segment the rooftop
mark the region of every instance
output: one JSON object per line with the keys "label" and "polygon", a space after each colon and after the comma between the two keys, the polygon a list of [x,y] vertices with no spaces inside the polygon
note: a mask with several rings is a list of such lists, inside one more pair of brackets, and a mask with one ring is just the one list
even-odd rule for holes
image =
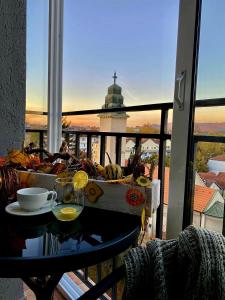
{"label": "rooftop", "polygon": [[211,172],[202,173],[204,172],[200,173],[199,174],[202,179],[206,184],[208,186],[209,186],[213,183],[216,183],[220,188],[225,189],[225,172],[219,172],[218,174]]}
{"label": "rooftop", "polygon": [[221,154],[223,155],[219,155],[215,157],[210,158],[210,160],[223,161],[225,161],[225,154]]}
{"label": "rooftop", "polygon": [[213,217],[220,218],[222,219],[223,218],[224,208],[224,204],[218,201],[216,201],[209,209],[204,212],[205,215]]}
{"label": "rooftop", "polygon": [[202,213],[204,211],[216,192],[216,190],[206,187],[198,186],[200,185],[195,185],[194,202],[194,211]]}
{"label": "rooftop", "polygon": [[[194,202],[194,211],[202,213],[206,208],[209,203],[212,199],[214,195],[217,191],[211,188],[204,186],[195,185]],[[170,169],[171,168],[167,167],[165,169],[165,177],[164,196],[164,204],[168,205],[169,191],[169,179]],[[153,175],[153,179],[157,179],[158,177],[158,168],[156,168],[154,173]]]}

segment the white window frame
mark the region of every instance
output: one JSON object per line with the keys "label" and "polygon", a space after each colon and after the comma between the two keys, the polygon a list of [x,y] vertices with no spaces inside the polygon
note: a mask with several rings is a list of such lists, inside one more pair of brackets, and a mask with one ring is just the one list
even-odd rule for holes
{"label": "white window frame", "polygon": [[[196,77],[196,27],[199,21],[199,8],[201,5],[201,0],[180,0],[179,17],[177,50],[176,73],[176,79],[180,76],[181,72],[185,70],[185,79],[182,83],[183,85],[185,81],[185,86],[183,98],[184,102],[184,106],[183,110],[179,110],[178,104],[174,103],[173,120],[173,125],[171,149],[170,186],[167,226],[167,237],[170,238],[177,236],[184,226],[184,221],[183,214],[185,207],[185,195],[187,192],[187,186],[185,183],[188,173],[190,173],[189,155],[190,147],[190,138],[193,133],[194,101],[195,100],[194,89]],[[48,150],[51,152],[57,152],[61,143],[62,129],[61,123],[62,109],[62,76],[63,54],[63,26],[64,0],[49,0],[49,50],[48,73]]]}
{"label": "white window frame", "polygon": [[63,54],[63,24],[64,4],[64,0],[49,0],[49,33],[48,56],[48,150],[51,152],[58,152],[61,143],[62,131],[62,126],[61,122],[62,114],[62,76]]}
{"label": "white window frame", "polygon": [[[195,99],[195,92],[197,68],[198,48],[200,20],[201,6],[201,0],[180,0],[179,18],[177,46],[176,73],[174,99],[180,98],[184,103],[180,105],[174,100],[171,151],[170,175],[169,186],[169,196],[167,220],[167,238],[175,238],[181,232],[183,228],[192,223],[193,205],[193,200],[189,189],[193,187],[193,164],[191,160],[193,149],[194,105]],[[182,72],[185,72],[184,80],[180,81],[181,77]],[[180,96],[178,89],[180,83]]]}

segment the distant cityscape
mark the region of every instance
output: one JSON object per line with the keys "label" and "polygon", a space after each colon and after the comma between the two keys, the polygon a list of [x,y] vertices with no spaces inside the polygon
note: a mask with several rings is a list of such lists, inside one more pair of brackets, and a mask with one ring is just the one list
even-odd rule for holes
{"label": "distant cityscape", "polygon": [[[195,133],[205,133],[220,134],[225,133],[225,122],[219,122],[217,123],[195,123]],[[84,130],[97,131],[101,130],[99,125],[94,126],[82,125],[71,125],[67,128],[70,130],[75,131]],[[138,125],[134,127],[127,127],[127,131],[131,128],[137,133],[139,133],[143,127],[144,128],[149,127],[149,132],[151,132],[152,128],[158,130],[159,130],[160,126],[159,124],[152,124],[148,123],[150,124],[139,125],[138,127]],[[29,129],[43,129],[41,130],[47,129],[47,124],[39,123],[41,124],[34,123],[33,124],[31,120],[30,122],[26,122],[26,128]],[[172,123],[168,123],[168,132],[171,133],[172,129]]]}

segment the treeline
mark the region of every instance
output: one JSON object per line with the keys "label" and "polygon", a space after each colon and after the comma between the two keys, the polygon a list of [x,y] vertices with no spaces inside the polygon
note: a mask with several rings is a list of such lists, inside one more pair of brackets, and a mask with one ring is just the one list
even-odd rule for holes
{"label": "treeline", "polygon": [[195,163],[195,168],[197,172],[206,172],[208,171],[208,167],[207,164],[209,159],[215,157],[219,155],[225,154],[225,144],[221,143],[215,143],[203,142],[199,142],[197,146],[196,156]]}
{"label": "treeline", "polygon": [[[195,159],[195,170],[198,172],[207,172],[208,168],[207,164],[209,159],[215,157],[219,155],[225,154],[225,144],[219,143],[199,142],[197,148]],[[158,152],[157,154],[153,154],[151,157],[147,158],[144,159],[145,163],[147,163],[151,165],[158,165]],[[166,166],[170,167],[170,155],[166,155]]]}
{"label": "treeline", "polygon": [[146,123],[141,126],[133,127],[127,127],[127,132],[130,133],[135,133],[139,132],[137,133],[150,134],[158,134],[160,131],[160,129],[156,127],[152,126],[152,124]]}

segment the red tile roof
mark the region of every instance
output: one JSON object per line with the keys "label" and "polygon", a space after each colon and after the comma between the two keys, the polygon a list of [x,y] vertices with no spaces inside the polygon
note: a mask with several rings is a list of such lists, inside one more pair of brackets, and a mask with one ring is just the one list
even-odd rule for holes
{"label": "red tile roof", "polygon": [[199,175],[205,184],[205,185],[209,187],[212,183],[216,182],[216,179],[217,175],[215,173],[211,172],[205,172],[207,173],[200,172]]}
{"label": "red tile roof", "polygon": [[[194,204],[194,211],[199,212],[203,212],[205,208],[206,208],[208,204],[212,199],[214,195],[217,191],[213,189],[207,187],[196,185],[195,185]],[[170,170],[167,166],[165,169],[165,176],[164,195],[164,204],[167,204],[168,206],[169,188],[169,178]],[[158,168],[156,168],[153,175],[153,179],[157,179],[158,177]]]}
{"label": "red tile roof", "polygon": [[217,175],[218,174],[216,174],[213,172],[204,172],[206,173],[202,172],[199,172],[200,177],[204,180],[214,180]]}
{"label": "red tile roof", "polygon": [[210,160],[223,161],[225,161],[225,154],[221,154],[223,155],[219,155],[215,157],[210,158]]}
{"label": "red tile roof", "polygon": [[217,174],[216,174],[212,172],[208,172],[204,173],[199,173],[200,176],[207,185],[211,185],[212,183],[216,183],[220,188],[225,189],[225,172],[220,172]]}
{"label": "red tile roof", "polygon": [[225,172],[219,172],[216,179],[216,184],[223,189],[225,189]]}
{"label": "red tile roof", "polygon": [[208,204],[212,199],[214,194],[215,194],[216,190],[207,187],[196,185],[195,186],[194,204],[194,211],[201,212],[203,212],[204,211]]}

